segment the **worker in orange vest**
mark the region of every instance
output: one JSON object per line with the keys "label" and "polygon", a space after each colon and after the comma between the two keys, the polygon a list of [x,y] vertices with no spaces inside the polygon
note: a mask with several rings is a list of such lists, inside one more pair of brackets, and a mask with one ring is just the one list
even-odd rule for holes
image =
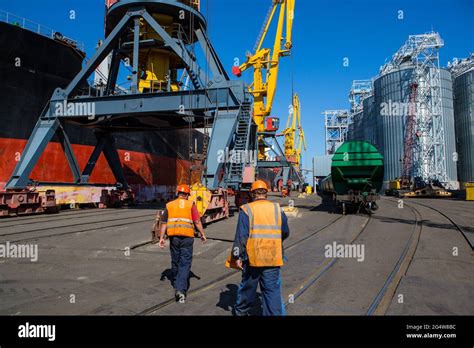
{"label": "worker in orange vest", "polygon": [[238,290],[237,300],[234,310],[234,314],[240,316],[249,314],[255,300],[257,288],[259,284],[262,293],[263,315],[284,315],[285,313],[281,292],[280,268],[283,264],[283,242],[290,234],[286,215],[277,203],[270,202],[267,198],[268,187],[264,181],[258,180],[252,184],[251,191],[253,201],[242,206],[240,210],[236,234],[232,250],[232,254],[236,268],[242,270],[242,281]]}
{"label": "worker in orange vest", "polygon": [[189,287],[189,276],[192,263],[194,236],[194,225],[198,229],[202,243],[206,243],[206,238],[197,208],[194,202],[188,200],[191,191],[189,185],[179,185],[177,189],[177,199],[170,202],[166,205],[166,209],[160,219],[161,223],[159,246],[165,248],[165,241],[164,236],[166,232],[170,239],[171,265],[172,283],[175,290],[175,295],[176,301],[184,302],[186,298],[186,294]]}

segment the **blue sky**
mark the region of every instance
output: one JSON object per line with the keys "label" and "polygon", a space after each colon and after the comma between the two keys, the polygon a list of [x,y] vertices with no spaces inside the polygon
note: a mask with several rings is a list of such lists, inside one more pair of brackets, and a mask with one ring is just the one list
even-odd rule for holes
{"label": "blue sky", "polygon": [[[380,66],[401,46],[410,34],[419,34],[433,30],[439,32],[446,44],[440,51],[441,64],[445,66],[453,57],[465,57],[474,50],[474,0],[323,0],[296,0],[292,58],[282,59],[277,93],[272,115],[281,117],[281,125],[285,124],[291,97],[291,82],[293,78],[295,91],[299,93],[302,106],[302,120],[309,148],[302,161],[305,168],[310,168],[312,155],[324,154],[324,131],[322,110],[348,108],[348,93],[353,79],[368,79],[376,75]],[[221,59],[230,72],[235,56],[244,61],[246,50],[252,50],[271,0],[202,0],[202,10],[206,13],[210,37]],[[26,0],[20,1],[0,0],[0,10],[8,11],[53,28],[65,35],[85,43],[88,56],[92,55],[98,39],[103,37],[104,0]],[[73,21],[69,18],[69,10],[74,10],[77,16]],[[247,71],[243,78],[250,82],[251,71]],[[349,67],[343,67],[343,60],[346,56],[349,60]],[[403,11],[403,19],[398,19],[399,11]]]}

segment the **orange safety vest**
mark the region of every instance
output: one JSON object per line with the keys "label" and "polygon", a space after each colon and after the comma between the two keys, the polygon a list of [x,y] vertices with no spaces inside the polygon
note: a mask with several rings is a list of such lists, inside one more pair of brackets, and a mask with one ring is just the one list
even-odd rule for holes
{"label": "orange safety vest", "polygon": [[246,249],[250,266],[257,267],[274,267],[283,265],[282,244],[282,231],[281,210],[278,203],[273,203],[267,200],[259,200],[243,205],[242,210],[249,216],[249,237],[246,245]]}
{"label": "orange safety vest", "polygon": [[167,231],[168,236],[175,236],[194,237],[194,226],[192,218],[192,209],[194,202],[180,198],[176,199],[176,200],[169,202],[166,206],[168,212]]}

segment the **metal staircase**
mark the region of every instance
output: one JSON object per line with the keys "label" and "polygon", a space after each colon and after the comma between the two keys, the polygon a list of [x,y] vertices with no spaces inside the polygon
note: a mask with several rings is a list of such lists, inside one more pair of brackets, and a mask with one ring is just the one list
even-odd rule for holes
{"label": "metal staircase", "polygon": [[243,173],[245,165],[250,163],[251,148],[250,150],[250,137],[252,121],[251,110],[251,103],[243,103],[240,112],[235,134],[233,152],[233,156],[231,156],[228,165],[228,173],[226,181],[228,187],[238,188],[243,178]]}

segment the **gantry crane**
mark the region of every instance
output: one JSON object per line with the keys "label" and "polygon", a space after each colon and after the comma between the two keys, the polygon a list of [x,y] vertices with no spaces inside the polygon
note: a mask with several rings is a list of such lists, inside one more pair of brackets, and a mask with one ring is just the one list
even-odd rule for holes
{"label": "gantry crane", "polygon": [[[247,53],[247,61],[241,65],[233,67],[233,74],[240,77],[242,72],[250,68],[254,68],[253,81],[249,86],[249,91],[253,96],[254,100],[253,111],[253,119],[258,128],[258,138],[259,160],[266,160],[265,151],[267,146],[264,141],[265,136],[274,136],[277,129],[274,126],[266,127],[267,124],[272,125],[276,124],[270,120],[270,122],[266,122],[266,118],[270,115],[276,91],[280,59],[282,57],[290,55],[292,46],[292,31],[294,16],[295,0],[272,0],[272,5],[266,17],[261,31],[257,39],[255,50],[255,54]],[[262,47],[273,19],[277,11],[279,6],[279,13],[273,49]],[[286,23],[285,36],[284,33],[285,21]]]}
{"label": "gantry crane", "polygon": [[[67,185],[74,187],[91,187],[90,178],[99,159],[103,153],[114,176],[118,194],[126,200],[133,196],[113,134],[121,132],[142,132],[197,128],[205,128],[211,121],[213,126],[206,153],[205,171],[202,175],[202,185],[213,190],[214,196],[208,206],[214,219],[228,216],[227,206],[221,203],[229,188],[238,188],[243,181],[244,164],[224,159],[223,149],[241,152],[254,146],[255,141],[248,135],[252,118],[250,111],[251,99],[244,82],[230,80],[207,34],[206,20],[199,10],[198,1],[191,0],[181,1],[142,0],[112,1],[108,2],[106,17],[106,39],[84,67],[65,88],[57,88],[41,114],[15,169],[6,185],[13,209],[18,210],[18,202],[25,202],[25,209],[41,209],[54,199],[54,192],[46,191],[44,197],[33,191],[39,183],[32,184],[31,173],[50,142],[56,136],[62,147],[71,171],[72,182],[59,184],[63,187]],[[97,142],[85,165],[81,167],[67,133],[71,130],[63,125],[94,129]],[[91,75],[107,57],[111,57],[104,90],[100,95],[83,87]],[[117,78],[122,75],[129,64],[131,68],[131,87],[129,93],[116,93]],[[191,84],[182,89],[177,78],[185,70]],[[193,20],[183,21],[182,16]],[[36,200],[30,204],[31,196]],[[199,50],[197,56],[194,49]]]}

